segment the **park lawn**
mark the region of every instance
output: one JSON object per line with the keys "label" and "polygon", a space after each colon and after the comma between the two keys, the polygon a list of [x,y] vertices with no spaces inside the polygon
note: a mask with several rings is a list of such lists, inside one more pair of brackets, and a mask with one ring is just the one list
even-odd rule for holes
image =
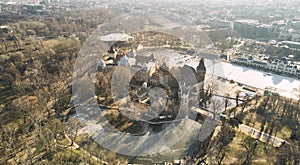
{"label": "park lawn", "polygon": [[[251,112],[249,111],[244,114],[245,115],[242,121],[243,123],[244,124],[248,126],[253,127],[258,130],[260,130],[262,126],[261,120],[263,119],[263,116],[259,115],[255,112]],[[286,140],[290,138],[292,131],[291,129],[286,126],[282,126],[284,127],[276,133],[276,137],[279,138]],[[263,126],[266,128],[268,128],[270,123],[269,122],[265,122],[267,123]],[[273,131],[272,135],[275,136],[275,131]],[[268,134],[270,133],[268,132],[267,132]]]}
{"label": "park lawn", "polygon": [[244,134],[237,132],[236,131],[236,135],[233,140],[229,144],[226,149],[227,150],[226,154],[226,158],[230,159],[233,158],[237,158],[239,153],[245,149],[240,145],[242,142],[243,136],[245,136]]}
{"label": "park lawn", "polygon": [[[229,145],[227,145],[226,150],[226,154],[225,158],[223,162],[225,164],[236,164],[241,163],[240,160],[243,153],[244,151],[245,153],[245,148],[242,146],[243,140],[244,139],[248,136],[244,134],[239,132],[236,132],[236,135]],[[269,145],[267,145],[268,151],[266,151],[264,150],[265,144],[261,142],[258,142],[258,145],[256,151],[256,155],[253,161],[254,164],[262,164],[260,165],[268,164],[271,162],[269,161],[274,159],[270,153],[273,153],[276,149],[273,147]]]}

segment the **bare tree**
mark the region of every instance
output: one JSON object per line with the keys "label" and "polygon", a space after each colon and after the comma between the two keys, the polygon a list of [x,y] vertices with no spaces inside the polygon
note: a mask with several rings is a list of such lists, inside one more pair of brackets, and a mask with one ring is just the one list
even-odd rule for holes
{"label": "bare tree", "polygon": [[19,164],[20,162],[19,157],[18,159],[17,153],[18,153],[16,145],[15,145],[17,141],[17,134],[16,136],[17,129],[16,127],[12,127],[10,128],[6,128],[3,133],[2,136],[3,140],[4,138],[4,143],[6,147],[6,154],[7,152],[6,158],[12,157],[14,164]]}
{"label": "bare tree", "polygon": [[30,113],[34,113],[34,111],[37,106],[38,101],[37,97],[33,96],[28,96],[24,95],[26,96],[22,96],[19,98],[15,99],[12,103],[13,105],[20,114],[21,115],[23,119],[23,123],[26,124],[27,120],[28,117]]}
{"label": "bare tree", "polygon": [[243,154],[245,157],[243,161],[242,159],[242,164],[248,165],[251,164],[256,155],[256,150],[258,142],[258,140],[253,140],[252,138],[248,137],[246,137],[242,142],[241,146],[242,145],[244,147],[245,151]]}

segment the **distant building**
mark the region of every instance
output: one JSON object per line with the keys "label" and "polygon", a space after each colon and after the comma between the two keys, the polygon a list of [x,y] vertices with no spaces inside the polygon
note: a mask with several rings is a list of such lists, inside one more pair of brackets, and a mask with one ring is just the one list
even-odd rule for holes
{"label": "distant building", "polygon": [[282,42],[278,42],[277,45],[278,46],[282,46],[282,47],[286,46],[291,49],[298,50],[300,50],[300,42],[290,41],[280,41]]}
{"label": "distant building", "polygon": [[254,60],[252,56],[251,56],[247,58],[240,57],[232,59],[231,62],[247,65],[256,67],[257,68],[261,68],[280,73],[287,74],[295,76],[300,76],[300,71],[297,65],[294,65],[286,61],[283,61],[277,60],[269,62],[263,61],[258,61]]}

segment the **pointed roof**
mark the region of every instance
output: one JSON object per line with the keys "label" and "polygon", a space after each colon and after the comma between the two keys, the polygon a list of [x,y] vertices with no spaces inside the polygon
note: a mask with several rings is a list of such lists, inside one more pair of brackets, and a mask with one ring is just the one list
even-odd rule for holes
{"label": "pointed roof", "polygon": [[128,57],[124,54],[123,54],[118,63],[118,65],[123,66],[130,66],[130,65],[128,61]]}
{"label": "pointed roof", "polygon": [[146,63],[144,62],[143,61],[142,68],[144,70],[148,70],[148,67]]}
{"label": "pointed roof", "polygon": [[201,58],[197,67],[197,71],[206,71],[206,69],[203,58]]}
{"label": "pointed roof", "polygon": [[98,66],[99,67],[103,67],[107,65],[105,63],[102,58],[100,61],[99,59]]}

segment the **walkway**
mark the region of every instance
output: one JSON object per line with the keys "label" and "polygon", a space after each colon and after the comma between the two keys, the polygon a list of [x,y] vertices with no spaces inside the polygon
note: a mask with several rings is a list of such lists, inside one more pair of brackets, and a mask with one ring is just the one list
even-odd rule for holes
{"label": "walkway", "polygon": [[279,147],[286,141],[282,139],[281,139],[265,133],[253,128],[243,124],[240,124],[238,130],[243,133],[249,135],[251,137],[263,142],[268,143],[274,146],[275,147]]}

